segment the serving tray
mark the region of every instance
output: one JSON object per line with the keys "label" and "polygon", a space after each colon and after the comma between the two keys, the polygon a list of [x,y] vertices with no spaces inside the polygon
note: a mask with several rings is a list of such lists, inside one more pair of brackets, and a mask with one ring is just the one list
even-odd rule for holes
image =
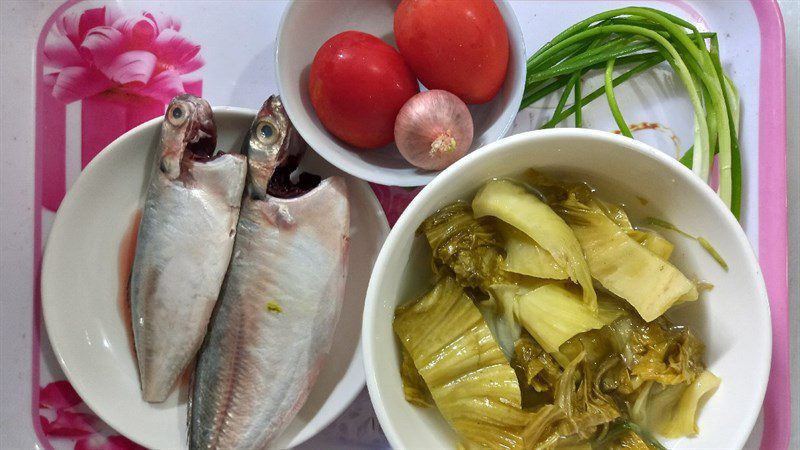
{"label": "serving tray", "polygon": [[[286,1],[263,2],[207,0],[194,5],[188,2],[119,0],[115,1],[70,1],[46,6],[54,10],[42,28],[37,47],[34,80],[36,89],[35,208],[31,249],[37,274],[44,243],[63,195],[89,161],[112,140],[139,123],[162,114],[170,92],[168,83],[180,83],[185,91],[205,96],[211,104],[258,108],[266,96],[276,92],[274,58],[277,27]],[[787,254],[785,75],[784,30],[776,1],[704,2],[670,0],[647,2],[651,6],[684,17],[702,29],[718,32],[723,66],[741,92],[742,109],[740,132],[744,185],[741,222],[759,259],[769,292],[773,324],[772,372],[761,416],[746,447],[781,450],[788,447],[790,427]],[[29,415],[34,433],[28,436],[32,447],[85,449],[90,448],[118,449],[138,447],[99,421],[81,401],[58,368],[42,327],[37,275],[34,279],[33,318],[30,346],[16,346],[19,353],[33,351],[29,373],[32,392],[30,403],[7,406]],[[132,24],[144,20],[164,29],[172,29],[171,45],[190,49],[191,56],[182,59],[148,48],[176,72],[146,82],[147,89],[119,90],[113,95],[97,84],[84,60],[69,50],[69,41],[106,24],[111,14]],[[684,150],[692,141],[691,107],[677,79],[668,70],[658,69],[631,81],[616,91],[620,106],[631,123],[649,123],[634,135],[672,155]],[[557,1],[511,1],[524,34],[528,55],[564,28],[596,12],[630,4],[625,2]],[[339,419],[301,448],[387,448],[365,390]],[[419,189],[372,185],[392,224]],[[534,129],[541,124],[554,100],[546,99],[520,113],[510,134]],[[601,98],[587,108],[584,117],[585,126],[610,131],[616,129]],[[59,83],[53,74],[67,70],[71,75]],[[5,380],[2,389],[11,388]]]}

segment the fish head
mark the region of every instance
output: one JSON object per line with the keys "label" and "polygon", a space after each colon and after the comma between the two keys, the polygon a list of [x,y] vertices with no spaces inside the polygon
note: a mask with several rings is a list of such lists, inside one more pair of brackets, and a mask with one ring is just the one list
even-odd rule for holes
{"label": "fish head", "polygon": [[248,157],[248,164],[247,187],[249,195],[253,198],[262,199],[266,198],[269,181],[277,167],[284,162],[294,147],[302,144],[302,139],[292,125],[286,113],[279,96],[273,95],[266,100],[259,111],[250,128],[248,136],[244,143],[242,152]]}
{"label": "fish head", "polygon": [[182,94],[172,98],[162,123],[161,144],[160,169],[169,179],[177,179],[180,175],[182,163],[187,157],[196,160],[212,159],[216,145],[217,134],[212,109],[206,100],[190,94]]}

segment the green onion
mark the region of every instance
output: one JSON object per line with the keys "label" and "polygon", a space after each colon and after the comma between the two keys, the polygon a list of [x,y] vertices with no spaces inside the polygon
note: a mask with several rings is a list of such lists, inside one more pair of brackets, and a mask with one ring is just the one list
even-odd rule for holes
{"label": "green onion", "polygon": [[710,242],[703,237],[690,234],[684,231],[673,224],[664,220],[652,217],[647,217],[646,222],[647,224],[674,231],[684,236],[697,241],[706,252],[726,271],[730,268],[724,259],[710,243]]}
{"label": "green onion", "polygon": [[581,79],[582,73],[579,72],[577,81],[574,87],[575,118],[575,127],[582,127],[582,112],[581,83]]}
{"label": "green onion", "polygon": [[614,59],[608,59],[605,75],[605,91],[611,111],[619,128],[621,133],[626,137],[633,138],[632,134],[619,109],[613,90],[613,76]]}
{"label": "green onion", "polygon": [[[633,76],[646,70],[664,61],[663,56],[657,55],[643,61],[637,66],[625,73],[613,79],[613,86],[617,86]],[[554,116],[548,123],[543,126],[544,128],[551,127],[556,125],[571,115],[575,112],[575,106],[568,108],[560,115]],[[581,102],[584,104],[589,103],[604,94],[604,87],[601,87],[582,98]]]}
{"label": "green onion", "polygon": [[[715,33],[701,32],[692,24],[675,16],[652,8],[626,7],[597,14],[572,25],[534,53],[527,62],[527,73],[521,110],[554,92],[563,90],[551,118],[542,128],[554,127],[575,113],[575,126],[582,126],[582,107],[605,94],[613,117],[623,135],[633,137],[619,108],[613,88],[663,62],[673,68],[687,91],[694,111],[694,143],[679,160],[705,181],[709,180],[714,155],[718,154],[719,185],[718,194],[738,219],[740,213],[741,193],[741,164],[738,142],[739,98],[737,90],[723,71],[719,57],[718,39]],[[592,70],[604,70],[604,86],[587,94],[582,94],[581,77]],[[613,77],[615,67],[623,72]],[[570,95],[574,105],[566,107]]]}

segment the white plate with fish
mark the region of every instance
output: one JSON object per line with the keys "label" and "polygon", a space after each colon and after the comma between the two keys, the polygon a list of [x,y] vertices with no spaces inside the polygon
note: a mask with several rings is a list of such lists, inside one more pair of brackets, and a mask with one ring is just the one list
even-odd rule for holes
{"label": "white plate with fish", "polygon": [[[43,312],[50,340],[61,367],[83,400],[108,424],[137,443],[152,448],[181,448],[187,446],[187,404],[191,365],[163,402],[149,403],[143,400],[133,342],[128,301],[128,275],[134,258],[140,213],[150,177],[154,156],[159,148],[162,120],[158,118],[137,127],[116,140],[88,165],[62,203],[52,229],[44,256],[41,279]],[[324,177],[339,175],[345,178],[350,208],[350,241],[349,266],[342,309],[329,352],[305,403],[286,429],[274,442],[275,447],[294,447],[315,435],[340,414],[362,389],[365,378],[360,347],[360,324],[365,294],[373,263],[388,232],[388,225],[382,209],[367,183],[343,173],[309,150],[302,159],[300,169]],[[257,111],[228,107],[213,108],[218,136],[216,148],[227,153],[239,152]],[[320,221],[329,220],[326,211],[320,211]]]}

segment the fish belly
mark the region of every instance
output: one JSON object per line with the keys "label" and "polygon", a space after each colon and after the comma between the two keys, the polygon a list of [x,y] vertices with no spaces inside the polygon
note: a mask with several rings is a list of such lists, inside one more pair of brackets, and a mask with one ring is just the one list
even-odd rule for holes
{"label": "fish belly", "polygon": [[148,402],[161,402],[167,398],[172,388],[201,345],[229,263],[234,240],[246,167],[244,159],[235,155],[226,155],[210,163],[195,164],[188,170],[186,180],[169,180],[157,169],[152,177],[143,210],[131,280],[131,303],[132,323],[143,397]]}
{"label": "fish belly", "polygon": [[265,201],[246,199],[243,204],[232,261],[209,331],[197,361],[190,411],[189,448],[194,449],[266,449],[292,420],[304,403],[329,350],[343,300],[349,241],[349,210],[344,179],[334,178],[323,181],[319,187],[300,198],[286,200],[270,198]]}

